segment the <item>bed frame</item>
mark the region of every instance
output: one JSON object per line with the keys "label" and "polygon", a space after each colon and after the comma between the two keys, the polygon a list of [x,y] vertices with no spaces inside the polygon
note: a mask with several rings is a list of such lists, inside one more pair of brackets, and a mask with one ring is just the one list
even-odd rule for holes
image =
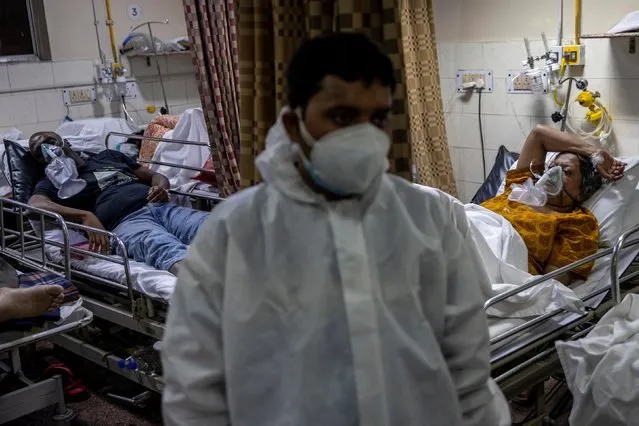
{"label": "bed frame", "polygon": [[[157,341],[162,339],[168,305],[163,301],[154,300],[134,289],[127,252],[122,241],[113,233],[65,221],[60,215],[9,199],[0,197],[0,256],[12,261],[23,270],[43,270],[62,274],[79,289],[83,299],[83,307],[90,311],[96,320],[111,325],[114,330],[129,330]],[[154,373],[148,373],[141,368],[128,368],[127,358],[110,350],[91,344],[79,333],[62,332],[48,337],[59,346],[131,380],[155,392],[161,392],[163,388],[162,378]],[[118,247],[122,256],[107,256],[70,246],[69,230],[88,231],[109,237]],[[74,254],[100,259],[122,265],[125,273],[125,282],[118,282],[72,268],[71,259]],[[199,191],[192,193],[170,190],[171,194],[189,198],[201,209],[209,209],[223,200],[218,194]],[[208,146],[205,142],[147,137],[115,132],[110,132],[105,139],[106,146],[113,135],[136,140],[148,140],[189,145]],[[45,251],[46,245],[60,248],[63,254],[63,265],[48,260]],[[215,173],[206,169],[156,161],[140,162],[167,166],[206,173]],[[45,238],[45,230],[52,226],[61,230],[63,238],[62,242],[53,241]],[[114,397],[137,406],[142,406],[149,395],[142,394],[133,398]],[[5,227],[5,214],[16,215],[18,229],[14,230]]]}
{"label": "bed frame", "polygon": [[[621,256],[639,243],[639,238],[628,239],[639,232],[639,225],[622,233],[614,247],[602,250],[597,253],[531,281],[517,288],[489,299],[485,304],[486,310],[497,303],[536,285],[570,271],[582,265],[610,255],[610,286],[593,292],[582,299],[586,306],[590,305],[583,314],[574,314],[561,309],[533,318],[518,326],[491,338],[491,366],[494,379],[509,401],[524,391],[532,391],[535,404],[534,418],[525,424],[542,424],[546,419],[545,411],[544,382],[554,375],[561,374],[562,370],[554,343],[559,340],[576,340],[588,334],[603,315],[619,303],[626,294],[639,292],[639,256],[635,258],[629,267],[619,276],[619,260]],[[594,299],[603,296],[607,297],[596,306],[592,306]],[[559,410],[567,407],[553,407],[550,412],[560,414]]]}

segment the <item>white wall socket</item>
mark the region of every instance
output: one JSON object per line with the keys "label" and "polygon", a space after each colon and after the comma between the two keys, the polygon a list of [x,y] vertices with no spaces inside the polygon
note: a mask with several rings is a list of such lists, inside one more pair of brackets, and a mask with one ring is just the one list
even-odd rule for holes
{"label": "white wall socket", "polygon": [[[493,89],[493,75],[492,70],[458,70],[456,76],[456,84],[457,92],[461,93],[469,91],[471,89],[464,89],[463,86],[464,83],[475,82],[481,79],[484,81],[484,86],[481,90],[484,92],[492,93]],[[478,91],[480,89],[473,89],[474,91]]]}

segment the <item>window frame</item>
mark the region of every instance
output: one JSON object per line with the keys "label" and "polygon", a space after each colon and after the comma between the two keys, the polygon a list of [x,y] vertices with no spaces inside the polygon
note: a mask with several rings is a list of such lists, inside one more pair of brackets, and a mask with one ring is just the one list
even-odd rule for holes
{"label": "window frame", "polygon": [[44,4],[44,0],[25,0],[27,7],[28,16],[34,54],[10,55],[0,56],[0,64],[24,62],[51,61],[51,52],[48,34]]}

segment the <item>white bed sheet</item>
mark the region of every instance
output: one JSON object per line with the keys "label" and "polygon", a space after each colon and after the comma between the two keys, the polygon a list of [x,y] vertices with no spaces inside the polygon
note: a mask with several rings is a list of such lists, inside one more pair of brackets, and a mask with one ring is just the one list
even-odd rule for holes
{"label": "white bed sheet", "polygon": [[[177,277],[167,271],[158,270],[143,263],[129,260],[129,269],[133,288],[139,292],[153,299],[169,302],[176,284]],[[83,259],[71,259],[72,268],[87,273],[107,279],[126,285],[126,275],[122,265],[101,259],[87,257]],[[62,265],[64,261],[60,247],[48,246],[46,250],[47,258],[57,264]],[[51,230],[46,232],[46,240],[61,241],[59,230]],[[84,240],[84,236],[70,231],[71,244]],[[119,259],[119,256],[110,256],[115,259]]]}
{"label": "white bed sheet", "polygon": [[[582,299],[595,292],[603,289],[611,285],[610,271],[610,256],[606,256],[595,261],[595,265],[587,281],[578,282],[570,286],[577,296]],[[532,319],[533,318],[489,318],[489,323],[490,337],[493,338]],[[639,247],[628,248],[620,257],[618,274],[619,278],[639,253]],[[579,318],[579,314],[563,314],[556,323],[561,326],[566,324]],[[591,308],[597,307],[605,297],[606,293],[600,295],[589,300],[585,305]],[[528,334],[533,334],[539,332],[544,332],[546,328],[540,327],[533,330]],[[516,339],[520,341],[526,337],[523,335],[518,335]],[[507,339],[504,344],[508,342]]]}

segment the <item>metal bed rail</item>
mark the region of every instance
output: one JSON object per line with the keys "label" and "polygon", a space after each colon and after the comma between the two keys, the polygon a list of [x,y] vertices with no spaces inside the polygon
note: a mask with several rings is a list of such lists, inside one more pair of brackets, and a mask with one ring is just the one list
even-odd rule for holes
{"label": "metal bed rail", "polygon": [[[105,138],[105,144],[108,148],[108,142],[111,136],[125,137],[129,139],[140,140],[140,141],[147,140],[169,143],[187,145],[206,147],[210,149],[210,145],[207,143],[199,141],[193,141],[177,139],[173,139],[161,138],[115,132],[109,132]],[[199,167],[195,167],[172,163],[156,161],[137,160],[141,163],[165,166],[200,172],[214,175],[216,173],[212,170],[206,169]]]}
{"label": "metal bed rail", "polygon": [[[583,299],[584,301],[604,292],[612,289],[613,298],[618,304],[620,300],[620,284],[618,274],[618,262],[623,250],[639,244],[639,239],[633,240],[627,243],[625,241],[629,236],[633,235],[639,231],[639,225],[638,225],[622,233],[614,247],[606,249],[549,273],[534,279],[516,288],[500,294],[491,298],[485,302],[484,307],[486,311],[496,304],[535,286],[573,270],[580,266],[612,254],[610,274],[611,278],[611,285],[605,289],[588,295]],[[557,310],[538,316],[524,323],[497,336],[493,337],[490,341],[491,345],[499,342],[518,333],[525,331],[544,321],[567,312],[565,309],[557,309]],[[638,275],[638,271],[625,278],[628,280]]]}
{"label": "metal bed rail", "polygon": [[[130,301],[133,311],[135,306],[135,298],[127,250],[121,239],[111,232],[65,221],[61,215],[16,201],[0,197],[0,211],[18,215],[18,232],[4,227],[4,214],[0,215],[0,251],[4,254],[31,267],[57,272],[60,266],[47,260],[46,245],[60,248],[63,256],[63,266],[64,274],[69,281],[75,275],[103,283],[126,292]],[[125,274],[125,284],[105,279],[85,272],[72,270],[71,265],[72,254],[95,258],[121,265],[123,266]],[[120,249],[121,256],[110,256],[93,252],[76,247],[70,245],[69,229],[93,233],[106,236]],[[47,239],[45,235],[45,218],[52,219],[56,227],[62,231],[63,243]],[[25,216],[31,219],[38,218],[39,237],[25,232],[24,225]],[[39,243],[41,259],[34,258],[28,255],[26,242],[35,242]],[[19,240],[19,249],[10,248],[6,244],[7,235],[17,236]]]}
{"label": "metal bed rail", "polygon": [[[208,147],[210,152],[210,145],[206,142],[177,139],[171,139],[137,135],[118,132],[109,132],[105,138],[105,145],[108,149],[108,141],[112,136],[125,137],[128,139],[141,140],[139,141],[148,140],[169,143],[195,146]],[[215,172],[213,170],[173,163],[158,161],[137,160],[139,163],[148,164],[171,167],[187,170],[199,172],[215,176]],[[197,193],[182,192],[178,190],[170,189],[169,193],[183,196],[192,197],[213,203],[219,203],[225,199],[217,195],[213,195],[203,194],[201,190]]]}
{"label": "metal bed rail", "polygon": [[[593,329],[596,321],[612,308],[619,304],[622,294],[633,293],[639,291],[639,286],[636,285],[622,293],[621,284],[628,282],[639,275],[639,271],[632,272],[620,278],[618,276],[618,270],[619,259],[624,249],[639,244],[639,239],[627,241],[629,237],[639,232],[639,225],[622,233],[614,247],[609,250],[613,254],[611,262],[611,286],[594,292],[582,299],[586,301],[608,291],[612,288],[612,298],[597,308],[579,316],[569,323],[547,335],[550,336],[535,346],[541,346],[542,351],[533,355],[527,355],[520,351],[519,355],[512,358],[510,363],[525,355],[526,359],[506,370],[501,369],[494,381],[501,386],[519,377],[519,381],[524,379],[518,376],[526,371],[530,374],[537,374],[531,368],[549,369],[550,361],[556,363],[557,359],[550,359],[555,355],[556,350],[554,345],[543,350],[543,346],[568,334],[564,339],[569,340],[575,340],[584,336]],[[544,316],[542,320],[534,322],[538,323],[564,311],[560,309]],[[522,329],[507,331],[508,337],[513,336]],[[503,340],[501,335],[495,339]],[[584,325],[588,327],[581,330]]]}
{"label": "metal bed rail", "polygon": [[[72,331],[86,326],[92,322],[93,318],[93,313],[87,309],[81,308],[79,310],[82,314],[82,318],[75,320],[69,320],[68,322],[64,322],[60,325],[35,333],[4,343],[0,343],[0,353],[18,348],[45,339],[58,334]],[[71,317],[75,314],[72,312]]]}

